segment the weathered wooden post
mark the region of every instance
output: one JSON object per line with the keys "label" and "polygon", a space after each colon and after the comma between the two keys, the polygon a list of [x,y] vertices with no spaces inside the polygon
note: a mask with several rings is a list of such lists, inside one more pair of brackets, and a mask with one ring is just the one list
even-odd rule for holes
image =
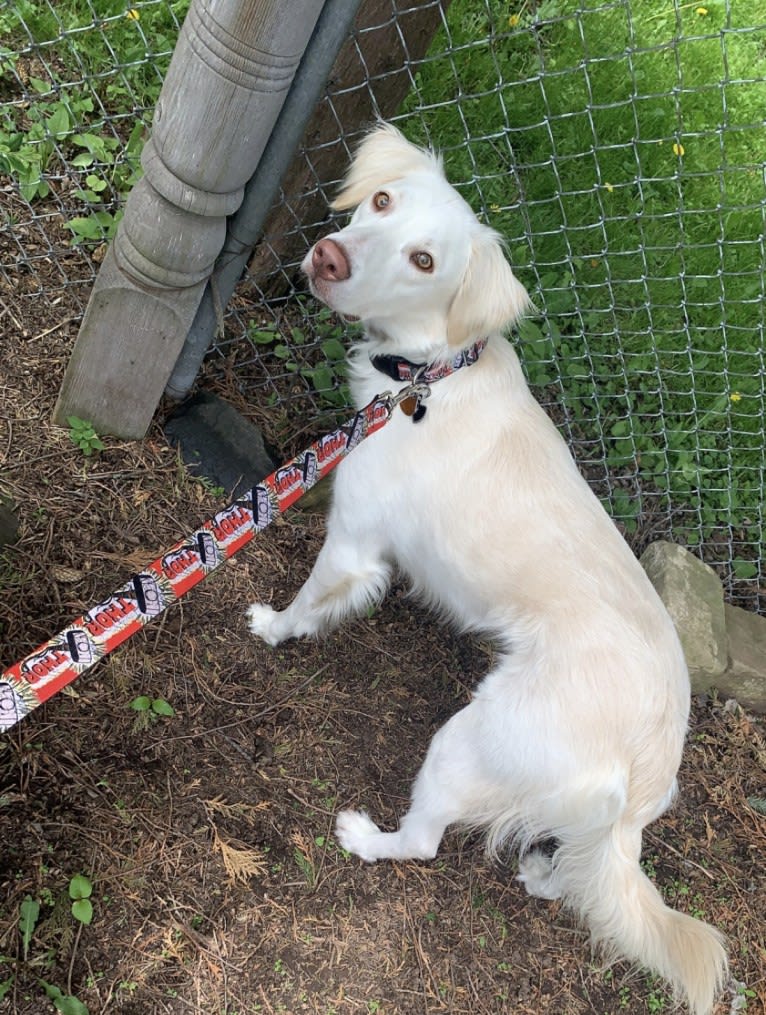
{"label": "weathered wooden post", "polygon": [[152,137],[141,156],[145,174],[130,195],[123,218],[94,286],[53,417],[60,423],[73,414],[89,420],[99,430],[131,439],[144,436],[193,320],[226,233],[226,217],[234,213],[243,199],[243,188],[259,160],[322,7],[318,0],[192,0],[155,112]]}

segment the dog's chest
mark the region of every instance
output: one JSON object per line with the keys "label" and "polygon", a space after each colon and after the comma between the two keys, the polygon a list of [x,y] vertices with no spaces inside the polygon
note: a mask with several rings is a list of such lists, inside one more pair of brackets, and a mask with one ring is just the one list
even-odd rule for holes
{"label": "dog's chest", "polygon": [[427,598],[469,624],[480,624],[487,610],[483,594],[472,573],[469,556],[464,551],[471,510],[463,501],[470,499],[471,490],[461,488],[465,477],[458,458],[450,457],[439,438],[437,413],[415,424],[396,409],[398,417],[362,445],[339,467],[334,496],[334,519],[353,539],[379,546],[382,554],[393,562]]}

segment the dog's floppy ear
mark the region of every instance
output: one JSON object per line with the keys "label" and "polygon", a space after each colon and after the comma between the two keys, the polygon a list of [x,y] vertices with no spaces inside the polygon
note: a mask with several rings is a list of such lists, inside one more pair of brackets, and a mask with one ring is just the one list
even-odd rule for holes
{"label": "dog's floppy ear", "polygon": [[467,269],[449,310],[447,322],[447,338],[450,345],[460,347],[495,332],[503,330],[519,318],[532,305],[528,294],[513,273],[504,253],[501,237],[491,229],[483,227],[473,241]]}
{"label": "dog's floppy ear", "polygon": [[438,156],[407,141],[400,131],[391,124],[381,122],[368,133],[358,148],[344,183],[331,205],[334,210],[341,211],[354,207],[383,186],[418,170],[434,170],[443,174],[441,160]]}

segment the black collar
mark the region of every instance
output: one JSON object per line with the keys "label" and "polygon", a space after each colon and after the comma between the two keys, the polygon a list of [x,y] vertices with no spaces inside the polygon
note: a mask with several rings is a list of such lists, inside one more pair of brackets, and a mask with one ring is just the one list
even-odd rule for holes
{"label": "black collar", "polygon": [[384,354],[370,356],[371,363],[375,368],[395,381],[406,382],[417,382],[428,384],[450,375],[461,368],[475,363],[487,344],[487,339],[480,339],[467,349],[463,350],[450,360],[437,363],[415,363],[403,357]]}

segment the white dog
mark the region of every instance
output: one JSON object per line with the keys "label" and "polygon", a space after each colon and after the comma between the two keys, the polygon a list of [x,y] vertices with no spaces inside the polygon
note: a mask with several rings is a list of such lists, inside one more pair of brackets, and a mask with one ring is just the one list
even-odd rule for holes
{"label": "white dog", "polygon": [[[449,365],[413,417],[397,409],[388,425],[356,448],[337,470],[327,537],[310,576],[286,611],[255,603],[249,610],[250,629],[273,646],[290,637],[315,634],[381,600],[395,567],[408,576],[417,592],[459,626],[494,638],[503,653],[468,704],[435,735],[414,786],[411,806],[396,832],[383,833],[364,812],[344,811],[337,818],[337,837],[344,847],[366,860],[434,857],[447,825],[485,826],[491,850],[511,837],[521,845],[520,879],[532,895],[563,899],[587,924],[597,942],[667,978],[695,1015],[709,1014],[728,967],[722,938],[716,929],[667,907],[639,865],[642,829],[666,810],[674,796],[691,697],[687,671],[674,626],[646,576],[573,463],[564,442],[527,389],[516,355],[502,333],[528,306],[528,296],[506,262],[497,234],[482,224],[445,178],[439,158],[408,143],[394,127],[380,124],[361,144],[334,207],[355,210],[348,226],[315,244],[302,265],[315,295],[340,314],[363,320],[367,339],[350,356],[353,397],[360,408],[381,391],[406,387],[381,371],[406,374],[410,364]],[[552,859],[533,844],[548,836],[559,843]]]}

